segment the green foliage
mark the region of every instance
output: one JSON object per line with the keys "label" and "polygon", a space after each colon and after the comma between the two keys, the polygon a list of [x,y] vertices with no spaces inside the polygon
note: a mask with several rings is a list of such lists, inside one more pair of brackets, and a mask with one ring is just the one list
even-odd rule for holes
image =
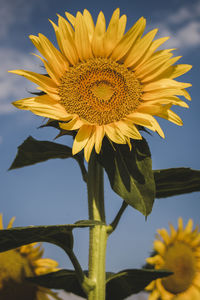
{"label": "green foliage", "polygon": [[34,164],[46,161],[50,159],[57,158],[64,159],[69,158],[73,158],[78,162],[82,172],[83,180],[86,181],[87,179],[87,173],[85,169],[83,156],[84,155],[78,154],[74,156],[72,154],[72,150],[70,147],[57,143],[46,141],[39,141],[30,136],[18,147],[18,151],[16,157],[9,170],[20,168],[25,166],[29,166]]}
{"label": "green foliage", "polygon": [[[124,270],[117,273],[107,272],[106,275],[106,300],[121,300],[133,294],[143,291],[146,286],[153,280],[171,275],[172,273],[168,271],[161,270],[135,269],[127,269],[129,270]],[[73,293],[81,297],[86,297],[86,296],[80,285],[76,275],[75,271],[69,270],[61,270],[59,271],[27,279],[32,282],[48,288],[55,289],[62,289],[68,292]],[[88,273],[87,271],[83,272],[87,275]]]}
{"label": "green foliage", "polygon": [[173,196],[188,193],[199,191],[200,191],[200,171],[198,170],[193,170],[189,168],[185,168],[181,167],[183,168],[173,168],[169,169],[157,170],[154,171],[154,175],[156,186],[156,198],[161,198]]}
{"label": "green foliage", "polygon": [[62,248],[66,251],[73,249],[73,239],[72,230],[75,228],[80,228],[91,227],[95,225],[100,222],[94,221],[89,221],[81,221],[74,223],[76,224],[59,225],[39,226],[17,227],[9,229],[0,230],[0,252],[6,251],[15,248],[19,247],[23,245],[35,242],[47,242],[55,244]]}
{"label": "green foliage", "polygon": [[108,139],[104,139],[101,153],[97,157],[100,164],[104,167],[109,179],[112,189],[120,196],[130,205],[141,212],[146,216],[151,212],[153,204],[155,197],[155,185],[153,173],[152,168],[152,164],[150,151],[147,143],[145,139],[141,140],[131,140],[132,148],[131,152],[128,145],[123,145],[115,144],[112,146]]}
{"label": "green foliage", "polygon": [[22,167],[35,164],[41,162],[54,158],[60,158],[62,159],[72,157],[72,151],[70,147],[60,144],[47,141],[39,141],[30,136],[18,147],[18,152],[16,157],[10,168],[11,169],[21,168]]}

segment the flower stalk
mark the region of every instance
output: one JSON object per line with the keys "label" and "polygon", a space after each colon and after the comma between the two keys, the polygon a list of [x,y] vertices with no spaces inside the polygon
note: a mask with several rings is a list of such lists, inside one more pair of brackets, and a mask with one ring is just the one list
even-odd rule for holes
{"label": "flower stalk", "polygon": [[107,231],[107,227],[105,223],[104,197],[103,169],[97,161],[94,152],[93,152],[90,158],[88,166],[88,198],[89,218],[90,220],[99,221],[103,223],[98,225],[93,226],[90,230],[89,255],[89,278],[95,285],[94,289],[93,289],[88,292],[88,300],[105,300],[105,288],[106,274],[105,270],[106,248],[108,234]]}

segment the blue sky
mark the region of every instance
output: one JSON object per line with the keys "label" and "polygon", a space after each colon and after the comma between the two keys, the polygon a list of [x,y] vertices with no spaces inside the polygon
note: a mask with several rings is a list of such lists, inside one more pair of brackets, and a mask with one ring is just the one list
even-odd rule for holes
{"label": "blue sky", "polygon": [[[34,91],[35,86],[24,79],[12,74],[8,74],[6,70],[21,68],[41,72],[40,62],[31,53],[36,52],[28,37],[31,34],[43,33],[54,42],[55,38],[48,17],[57,23],[56,13],[63,15],[66,10],[75,15],[77,10],[82,10],[86,8],[91,12],[95,20],[99,11],[102,10],[108,20],[116,7],[120,7],[122,13],[128,16],[127,28],[133,25],[136,20],[142,16],[147,17],[147,31],[156,27],[160,28],[158,36],[170,36],[171,38],[164,46],[168,48],[177,48],[176,54],[183,56],[179,63],[193,64],[193,69],[179,80],[186,82],[191,82],[193,86],[189,89],[192,97],[189,109],[179,108],[174,109],[184,121],[182,128],[161,119],[160,123],[165,133],[165,141],[154,134],[150,136],[146,135],[152,154],[153,168],[158,169],[185,166],[200,170],[200,143],[199,134],[200,120],[199,116],[200,106],[199,94],[200,62],[200,2],[196,1],[171,0],[167,1],[127,0],[120,1],[114,0],[108,1],[48,0],[34,0],[30,1],[20,0],[1,0],[0,20],[0,153],[0,169],[1,197],[0,210],[4,216],[5,226],[13,215],[16,216],[15,226],[21,226],[47,224],[60,224],[73,223],[78,220],[87,218],[87,197],[85,185],[82,181],[78,165],[74,160],[52,160],[41,164],[12,171],[7,171],[15,156],[18,147],[30,134],[37,139],[52,141],[57,132],[54,128],[42,129],[36,129],[42,124],[43,119],[28,112],[15,109],[11,104],[12,101],[28,96],[28,91]],[[187,195],[156,200],[151,214],[146,221],[143,215],[131,208],[126,209],[118,228],[108,240],[107,269],[111,271],[118,271],[125,268],[141,267],[150,252],[156,229],[168,226],[169,221],[176,226],[178,217],[182,216],[185,223],[192,218],[196,224],[200,223],[200,193],[192,193]],[[87,268],[87,261],[88,233],[86,229],[75,232],[75,251],[82,264],[83,268]],[[105,197],[108,222],[112,220],[121,204],[121,199],[111,191],[106,175],[105,177]],[[53,246],[45,245],[46,255],[58,260],[62,268],[71,268],[71,264],[60,249]],[[56,142],[72,145],[71,138],[62,137]]]}

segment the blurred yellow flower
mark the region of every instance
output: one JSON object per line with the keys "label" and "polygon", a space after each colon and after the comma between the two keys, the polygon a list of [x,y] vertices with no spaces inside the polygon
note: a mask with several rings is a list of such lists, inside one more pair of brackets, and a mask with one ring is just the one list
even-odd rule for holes
{"label": "blurred yellow flower", "polygon": [[181,119],[170,109],[173,104],[185,107],[189,106],[176,96],[183,96],[190,101],[190,97],[186,89],[192,84],[179,82],[173,79],[191,70],[191,66],[183,64],[173,65],[179,60],[181,56],[173,57],[172,49],[156,51],[169,37],[153,40],[158,30],[157,28],[142,36],[146,25],[146,20],[142,17],[124,34],[126,26],[127,15],[120,16],[120,9],[115,9],[107,28],[104,14],[100,12],[95,26],[90,12],[85,9],[83,13],[77,12],[76,17],[66,12],[67,20],[58,14],[58,26],[50,20],[54,28],[58,44],[59,50],[42,34],[35,36],[31,35],[30,39],[43,57],[38,56],[43,63],[48,75],[44,75],[24,70],[14,70],[10,72],[23,76],[37,84],[43,93],[35,97],[27,98],[16,101],[12,104],[21,109],[29,110],[38,115],[61,121],[60,128],[67,130],[76,130],[77,134],[74,141],[72,151],[74,155],[84,148],[85,158],[88,162],[93,146],[98,154],[101,149],[102,141],[105,135],[112,141],[119,144],[128,144],[131,149],[130,139],[141,139],[137,124],[157,132],[164,138],[164,134],[157,121],[153,116],[157,116],[168,120],[178,125],[182,125]]}
{"label": "blurred yellow flower", "polygon": [[155,252],[154,256],[147,258],[147,263],[154,266],[155,269],[166,269],[172,271],[174,274],[164,279],[158,279],[152,282],[147,286],[146,290],[150,291],[149,300],[155,300],[159,299],[164,300],[200,300],[200,234],[198,226],[193,230],[193,221],[190,219],[184,229],[182,217],[178,219],[178,227],[177,231],[170,223],[170,235],[166,229],[159,229],[157,238],[154,242],[154,248]]}
{"label": "blurred yellow flower", "polygon": [[[50,290],[28,282],[25,278],[28,277],[32,277],[36,275],[40,275],[55,271],[57,270],[58,263],[54,260],[42,257],[44,251],[41,246],[35,243],[25,245],[15,249],[0,253],[0,300],[41,300],[60,299],[56,294]],[[2,214],[0,214],[0,230],[3,229],[3,225]],[[12,218],[8,224],[7,228],[11,228],[15,218]]]}

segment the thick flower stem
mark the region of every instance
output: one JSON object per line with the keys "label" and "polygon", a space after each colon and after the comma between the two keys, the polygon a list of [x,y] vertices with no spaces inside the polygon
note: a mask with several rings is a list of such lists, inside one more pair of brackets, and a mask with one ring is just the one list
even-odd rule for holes
{"label": "thick flower stem", "polygon": [[103,170],[96,160],[94,152],[92,154],[89,161],[88,168],[88,194],[89,216],[89,220],[99,221],[103,224],[98,224],[91,228],[90,231],[89,256],[89,278],[95,285],[94,289],[90,290],[88,293],[88,300],[105,300],[105,279],[106,281],[105,272],[106,244],[108,235],[107,231],[107,227],[105,223],[104,200]]}

